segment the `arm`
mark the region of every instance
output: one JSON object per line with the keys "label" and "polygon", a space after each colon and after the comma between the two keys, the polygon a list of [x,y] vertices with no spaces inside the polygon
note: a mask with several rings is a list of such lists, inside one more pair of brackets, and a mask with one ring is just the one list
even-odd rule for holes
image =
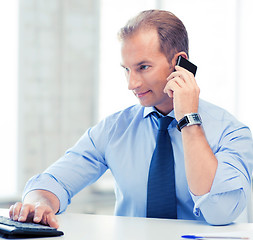
{"label": "arm", "polygon": [[[107,167],[103,161],[103,157],[93,144],[94,142],[89,135],[90,131],[89,129],[75,146],[62,157],[48,168],[44,173],[36,175],[27,182],[23,195],[23,203],[17,203],[10,208],[10,217],[19,221],[29,221],[40,222],[55,227],[59,225],[56,223],[55,213],[60,213],[66,210],[67,206],[71,201],[71,198],[82,189],[96,180],[106,171]],[[82,153],[86,153],[85,157]],[[101,138],[100,136],[101,141],[104,142]]]}
{"label": "arm", "polygon": [[203,130],[201,126],[197,125],[186,127],[182,129],[182,138],[184,151],[186,175],[188,182],[189,187],[192,193],[197,196],[206,194],[210,191],[215,175],[218,163],[216,158],[213,153],[207,141]]}
{"label": "arm", "polygon": [[[194,195],[204,195],[210,191],[216,171],[218,162],[211,149],[207,141],[202,127],[198,125],[194,125],[192,126],[184,127],[182,130],[182,137],[185,161],[185,167],[188,184],[191,191]],[[174,110],[177,121],[184,117],[185,114],[198,112],[199,95],[200,91],[197,85],[193,74],[178,66],[175,66],[177,71],[172,73],[168,78],[168,83],[164,90],[169,96],[173,98]]]}
{"label": "arm", "polygon": [[[231,223],[242,211],[245,208],[250,190],[252,163],[253,156],[252,139],[249,129],[241,123],[231,121],[232,116],[226,115],[219,116],[220,129],[216,131],[220,132],[220,136],[215,135],[216,129],[211,129],[205,128],[206,134],[203,127],[196,125],[190,126],[183,128],[181,133],[183,146],[186,175],[190,192],[195,203],[194,210],[195,215],[199,215],[200,210],[207,222],[212,224],[219,225]],[[169,81],[164,91],[168,93],[170,97],[173,97],[174,109],[175,115],[177,120],[181,119],[186,113],[194,112],[198,112],[199,90],[194,78],[190,73],[180,67],[176,67],[177,72],[172,73],[168,79]],[[207,141],[206,133],[209,137],[209,141]],[[209,125],[208,121],[205,125]]]}
{"label": "arm", "polygon": [[9,214],[12,219],[24,222],[33,220],[32,221],[36,223],[41,223],[57,228],[59,227],[55,214],[58,212],[60,204],[59,199],[52,193],[48,191],[42,190],[35,190],[28,193],[24,199],[22,203],[18,202],[10,207]]}

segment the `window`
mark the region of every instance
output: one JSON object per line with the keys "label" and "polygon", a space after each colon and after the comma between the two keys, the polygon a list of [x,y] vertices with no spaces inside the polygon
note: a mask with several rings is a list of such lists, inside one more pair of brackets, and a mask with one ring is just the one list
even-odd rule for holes
{"label": "window", "polygon": [[[15,193],[16,189],[16,176],[17,164],[16,160],[17,148],[17,63],[18,51],[17,47],[18,29],[18,1],[5,1],[1,2],[0,13],[0,27],[1,31],[0,52],[0,77],[1,81],[0,106],[1,111],[0,126],[0,130],[1,162],[0,186],[1,198],[9,197]],[[6,179],[8,179],[8,185],[6,180]]]}

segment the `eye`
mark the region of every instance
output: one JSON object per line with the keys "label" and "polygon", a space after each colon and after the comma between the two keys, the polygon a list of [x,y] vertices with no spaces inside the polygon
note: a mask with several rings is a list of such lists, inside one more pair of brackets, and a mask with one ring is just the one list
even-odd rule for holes
{"label": "eye", "polygon": [[151,66],[147,65],[141,65],[140,68],[140,70],[146,70]]}
{"label": "eye", "polygon": [[129,68],[122,66],[125,72],[129,72]]}
{"label": "eye", "polygon": [[119,65],[124,69],[125,72],[129,72],[129,68],[128,68],[122,64]]}

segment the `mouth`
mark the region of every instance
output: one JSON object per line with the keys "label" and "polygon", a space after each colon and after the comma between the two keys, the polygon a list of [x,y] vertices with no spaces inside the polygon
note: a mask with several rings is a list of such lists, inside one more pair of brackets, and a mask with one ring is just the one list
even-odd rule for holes
{"label": "mouth", "polygon": [[151,90],[147,90],[149,91],[143,92],[135,93],[137,92],[133,93],[137,96],[135,97],[141,98],[145,96],[150,92],[151,92]]}

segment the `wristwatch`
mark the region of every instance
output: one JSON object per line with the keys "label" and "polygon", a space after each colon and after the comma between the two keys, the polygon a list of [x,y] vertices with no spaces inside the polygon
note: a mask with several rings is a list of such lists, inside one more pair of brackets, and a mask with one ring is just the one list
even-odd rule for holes
{"label": "wristwatch", "polygon": [[188,114],[185,114],[183,118],[179,120],[177,127],[177,128],[181,133],[182,128],[184,128],[186,126],[196,125],[200,125],[202,124],[202,120],[199,114],[197,113],[192,113]]}

